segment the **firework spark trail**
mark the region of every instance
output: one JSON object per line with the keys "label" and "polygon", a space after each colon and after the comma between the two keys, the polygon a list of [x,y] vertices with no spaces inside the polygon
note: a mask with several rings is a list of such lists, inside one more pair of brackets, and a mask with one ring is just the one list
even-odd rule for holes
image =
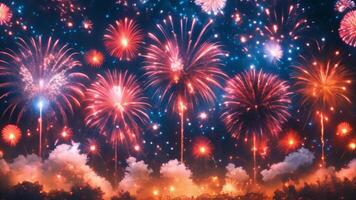
{"label": "firework spark trail", "polygon": [[125,18],[124,20],[116,21],[115,25],[111,25],[106,29],[106,33],[104,36],[104,43],[111,55],[116,57],[122,60],[130,60],[136,56],[137,56],[139,47],[143,41],[144,36],[142,31],[136,22],[132,19]]}
{"label": "firework spark trail", "polygon": [[256,142],[257,136],[270,135],[278,135],[282,130],[282,126],[287,120],[290,115],[288,106],[289,107],[291,103],[289,88],[288,84],[284,81],[280,80],[277,76],[270,74],[263,73],[262,71],[256,72],[254,69],[237,75],[229,80],[225,89],[226,93],[225,101],[224,103],[226,106],[221,117],[230,133],[235,137],[239,137],[240,134],[251,136],[253,140],[253,148],[252,148],[254,160],[254,175],[256,175]]}
{"label": "firework spark trail", "polygon": [[136,141],[139,135],[141,129],[140,127],[148,121],[149,117],[146,112],[150,106],[147,102],[147,98],[143,96],[143,91],[136,79],[135,75],[130,75],[127,71],[123,72],[112,71],[108,71],[103,75],[98,75],[97,80],[86,90],[85,109],[86,114],[85,117],[86,126],[96,128],[100,131],[100,133],[109,137],[114,147],[115,152],[115,175],[117,171],[117,161],[118,157],[117,153],[118,149],[118,142],[128,142]]}
{"label": "firework spark trail", "polygon": [[286,39],[295,40],[299,39],[304,30],[307,28],[307,20],[301,16],[301,12],[300,5],[292,0],[284,0],[282,1],[278,1],[278,3],[271,3],[272,6],[265,9],[265,13],[267,17],[267,21],[266,21],[264,29],[260,33],[268,36],[270,40],[275,40],[279,42],[286,40]]}
{"label": "firework spark trail", "polygon": [[348,86],[351,84],[350,75],[348,71],[342,64],[340,60],[335,61],[334,57],[325,61],[316,60],[314,56],[310,59],[302,56],[302,61],[300,65],[296,66],[292,76],[296,81],[295,85],[297,89],[296,92],[302,96],[302,104],[306,104],[316,111],[320,118],[321,133],[322,155],[321,159],[322,161],[322,165],[325,165],[325,145],[324,136],[325,134],[324,125],[328,108],[335,108],[342,102],[351,102],[348,91]]}
{"label": "firework spark trail", "polygon": [[35,103],[40,112],[40,118],[38,119],[40,127],[39,140],[39,155],[41,155],[42,125],[43,123],[42,113],[43,109],[47,108],[55,113],[60,113],[60,116],[65,123],[67,120],[67,112],[73,114],[74,110],[74,106],[80,106],[79,99],[84,95],[83,91],[84,87],[82,80],[89,78],[84,74],[74,70],[81,65],[75,58],[76,54],[66,45],[62,46],[59,44],[59,40],[53,40],[50,37],[46,43],[42,43],[42,39],[40,36],[37,40],[33,38],[28,42],[20,38],[17,44],[18,51],[8,50],[0,52],[1,57],[0,62],[0,75],[3,79],[0,86],[7,91],[0,97],[0,99],[9,99],[9,104],[2,113],[12,116],[17,112],[17,121],[20,121],[24,114],[31,110]]}
{"label": "firework spark trail", "polygon": [[160,33],[156,35],[149,32],[149,38],[153,41],[148,47],[145,56],[145,75],[148,79],[148,87],[154,88],[154,96],[159,96],[159,100],[166,103],[169,110],[180,115],[181,137],[181,162],[183,162],[184,138],[184,114],[185,110],[193,110],[195,105],[202,101],[212,105],[216,97],[213,88],[217,87],[221,87],[220,81],[224,80],[226,76],[220,68],[222,65],[221,58],[224,54],[221,48],[218,44],[205,39],[206,32],[212,21],[209,21],[201,30],[195,30],[197,19],[193,19],[190,25],[187,18],[181,19],[176,26],[171,16],[166,20],[161,24],[156,25]]}

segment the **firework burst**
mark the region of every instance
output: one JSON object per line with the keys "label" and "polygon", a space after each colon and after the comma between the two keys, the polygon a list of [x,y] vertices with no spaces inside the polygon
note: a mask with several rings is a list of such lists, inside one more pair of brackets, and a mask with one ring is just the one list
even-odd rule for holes
{"label": "firework burst", "polygon": [[281,0],[274,3],[270,3],[271,7],[265,9],[265,13],[267,17],[267,21],[266,21],[264,29],[261,33],[263,35],[267,35],[270,40],[275,40],[278,42],[284,41],[286,39],[292,40],[296,40],[300,38],[301,33],[307,28],[307,20],[301,16],[301,9],[299,4],[291,0]]}
{"label": "firework burst", "polygon": [[250,70],[236,76],[228,81],[226,88],[226,96],[224,104],[226,105],[222,118],[226,125],[228,131],[232,133],[234,137],[238,137],[242,133],[248,135],[258,134],[262,136],[263,134],[272,135],[276,135],[282,131],[282,124],[288,120],[289,114],[288,108],[291,102],[290,97],[289,87],[286,82],[281,80],[275,75],[263,73],[262,71],[257,72],[254,70]]}
{"label": "firework burst", "polygon": [[193,146],[193,156],[197,158],[204,157],[209,159],[212,154],[212,145],[209,139],[205,137],[199,137],[194,141]]}
{"label": "firework burst", "polygon": [[94,49],[89,51],[85,54],[85,60],[90,66],[95,67],[99,67],[103,64],[104,60],[104,55],[99,51]]}
{"label": "firework burst", "polygon": [[21,137],[21,131],[18,126],[10,124],[8,125],[6,125],[2,130],[2,137],[5,142],[12,146],[15,146],[17,144]]}
{"label": "firework burst", "polygon": [[215,15],[219,14],[217,13],[222,13],[222,11],[224,8],[226,4],[226,0],[195,0],[195,4],[196,4],[201,7],[203,11],[209,14],[213,13]]}
{"label": "firework burst", "polygon": [[85,118],[86,126],[99,129],[100,133],[109,137],[115,149],[115,171],[117,167],[117,150],[118,142],[136,143],[137,137],[141,129],[140,126],[148,121],[149,117],[146,112],[149,107],[147,102],[147,98],[143,96],[143,91],[141,87],[138,83],[135,76],[128,74],[128,72],[107,71],[104,75],[98,75],[97,80],[86,90],[85,111],[86,113]]}
{"label": "firework burst", "polygon": [[279,142],[279,146],[284,152],[288,153],[295,150],[296,149],[301,145],[301,140],[298,134],[295,130],[289,130],[282,138]]}
{"label": "firework burst", "polygon": [[111,25],[106,29],[106,33],[104,36],[104,43],[111,55],[116,57],[122,60],[130,60],[135,57],[138,53],[138,49],[139,45],[143,42],[144,37],[142,31],[139,27],[137,23],[132,19],[125,18],[125,19],[120,21],[116,21],[116,25]]}
{"label": "firework burst", "polygon": [[207,29],[212,21],[205,25],[201,31],[194,38],[196,20],[194,19],[189,27],[187,19],[181,19],[178,28],[181,29],[177,33],[171,16],[169,16],[168,21],[164,20],[164,25],[158,24],[157,26],[163,37],[163,39],[151,33],[149,35],[153,42],[149,46],[147,50],[145,66],[146,73],[145,74],[149,81],[149,87],[155,88],[154,96],[161,96],[160,100],[167,102],[168,107],[174,112],[178,111],[184,101],[184,106],[191,109],[201,100],[211,104],[215,101],[215,95],[212,88],[217,87],[221,87],[220,80],[223,80],[226,76],[220,68],[222,64],[221,58],[224,54],[220,46],[216,43],[204,40],[203,37]]}
{"label": "firework burst", "polygon": [[254,164],[253,172],[254,182],[256,179],[256,155],[257,151],[256,140],[257,140],[256,136],[273,135],[279,134],[282,130],[282,126],[287,120],[290,115],[288,108],[291,104],[289,88],[288,84],[284,81],[280,80],[277,76],[270,74],[263,73],[262,70],[258,72],[254,70],[250,70],[236,76],[228,81],[226,88],[225,109],[222,115],[222,118],[229,132],[235,137],[237,137],[241,134],[252,136],[253,144],[252,148]]}
{"label": "firework burst", "polygon": [[349,123],[345,122],[341,122],[337,127],[336,135],[343,137],[349,135],[351,133],[352,129],[351,125]]}
{"label": "firework burst", "polygon": [[180,114],[181,136],[181,161],[183,161],[182,157],[183,145],[183,114],[186,109],[192,110],[200,101],[206,102],[210,105],[214,103],[215,97],[213,87],[221,87],[220,81],[227,77],[220,68],[222,64],[220,59],[224,54],[219,44],[204,39],[205,33],[212,21],[207,24],[199,31],[195,32],[196,19],[191,20],[193,21],[188,26],[188,18],[181,19],[178,26],[176,27],[171,16],[169,16],[168,20],[164,20],[164,24],[158,24],[157,27],[160,32],[159,36],[149,33],[149,37],[153,42],[148,46],[146,55],[144,55],[145,59],[145,74],[148,79],[148,87],[154,88],[154,96],[159,96],[160,102],[167,102],[167,105],[171,111],[176,112]]}
{"label": "firework burst", "polygon": [[304,104],[308,104],[317,110],[324,112],[330,107],[335,108],[341,101],[351,102],[348,92],[348,88],[351,84],[350,75],[347,69],[342,64],[340,60],[338,61],[331,59],[324,61],[317,61],[316,59],[310,60],[303,58],[302,62],[299,66],[295,67],[295,72],[293,73],[293,77],[296,81],[297,92],[301,94],[303,99],[302,102]]}
{"label": "firework burst", "polygon": [[351,46],[356,47],[356,11],[350,11],[345,15],[341,21],[339,31],[339,35],[342,40],[343,41],[347,44]]}
{"label": "firework burst", "polygon": [[342,102],[347,102],[352,103],[349,97],[348,88],[351,83],[350,74],[342,64],[340,60],[336,60],[332,58],[322,61],[318,60],[314,57],[310,59],[305,57],[303,57],[301,64],[295,68],[295,72],[292,76],[295,80],[296,92],[302,96],[302,103],[311,107],[318,115],[320,119],[322,152],[321,160],[323,165],[325,164],[325,154],[324,150],[325,146],[324,135],[324,123],[327,119],[325,114],[329,108],[335,108]]}
{"label": "firework burst", "polygon": [[9,7],[6,5],[2,3],[0,3],[0,25],[4,25],[8,24],[11,20],[12,16],[12,13]]}
{"label": "firework burst", "polygon": [[50,37],[47,42],[43,43],[41,36],[37,39],[32,38],[28,43],[20,38],[18,44],[18,51],[8,50],[0,52],[0,56],[5,57],[0,59],[0,75],[2,78],[1,88],[7,90],[0,98],[10,100],[3,113],[11,116],[17,113],[17,118],[18,122],[22,118],[23,114],[31,110],[34,104],[39,109],[40,113],[39,121],[40,139],[42,134],[42,113],[45,108],[54,113],[59,113],[63,121],[67,121],[67,112],[73,113],[74,106],[80,106],[79,99],[84,95],[83,91],[84,87],[82,81],[88,78],[86,75],[75,70],[75,68],[80,66],[80,62],[75,59],[76,53],[72,53],[70,48],[67,45],[61,46],[58,40],[53,40]]}
{"label": "firework burst", "polygon": [[353,0],[338,0],[335,4],[335,10],[341,13],[342,12],[343,12],[348,9],[351,9],[355,7],[355,4]]}

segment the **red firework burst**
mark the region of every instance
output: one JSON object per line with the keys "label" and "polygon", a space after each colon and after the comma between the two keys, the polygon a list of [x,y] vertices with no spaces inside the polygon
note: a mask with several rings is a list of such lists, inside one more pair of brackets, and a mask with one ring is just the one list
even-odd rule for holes
{"label": "red firework burst", "polygon": [[85,110],[86,114],[85,119],[86,125],[90,127],[98,128],[101,134],[107,135],[111,135],[111,141],[114,142],[121,140],[128,139],[128,141],[135,141],[140,129],[140,125],[148,120],[148,116],[146,112],[149,106],[146,97],[143,96],[143,90],[136,80],[135,76],[128,74],[128,72],[107,71],[104,75],[98,75],[97,80],[86,90]]}
{"label": "red firework burst", "polygon": [[340,38],[347,44],[351,46],[356,47],[356,11],[354,10],[355,11],[351,11],[346,14],[341,21],[339,31]]}
{"label": "red firework burst", "polygon": [[279,142],[279,145],[282,150],[287,153],[292,151],[299,147],[301,144],[301,140],[297,132],[293,130],[289,130],[282,138]]}
{"label": "red firework burst", "polygon": [[199,137],[194,141],[193,146],[193,156],[198,158],[200,157],[204,157],[209,158],[211,156],[213,149],[212,150],[212,145],[209,139],[205,137]]}
{"label": "red firework burst", "polygon": [[85,56],[85,59],[88,64],[93,67],[99,67],[103,64],[104,60],[104,55],[99,51],[94,49],[89,51],[88,51]]}
{"label": "red firework burst", "polygon": [[272,135],[276,135],[281,132],[283,123],[286,122],[290,115],[288,108],[291,102],[290,97],[289,87],[286,82],[281,80],[275,75],[263,73],[262,70],[258,72],[251,70],[237,75],[227,82],[226,91],[226,99],[224,103],[226,106],[222,118],[229,132],[231,132],[235,138],[242,134],[240,133],[250,135],[256,134],[261,135],[265,134]]}
{"label": "red firework burst", "polygon": [[15,146],[17,144],[21,137],[21,131],[18,126],[10,124],[8,125],[6,125],[2,130],[2,137],[5,142],[12,146]]}
{"label": "red firework burst", "polygon": [[116,57],[122,60],[130,60],[136,56],[138,52],[138,47],[143,41],[144,37],[142,31],[139,27],[137,23],[132,19],[125,18],[125,19],[120,21],[116,21],[116,25],[111,25],[106,29],[106,33],[104,36],[104,43],[111,55]]}
{"label": "red firework burst", "polygon": [[2,3],[0,3],[0,25],[4,25],[8,24],[11,20],[12,16],[12,13],[9,7],[6,5]]}
{"label": "red firework burst", "polygon": [[351,125],[347,122],[342,122],[337,126],[337,130],[336,135],[343,137],[349,135],[351,133],[352,129]]}
{"label": "red firework burst", "polygon": [[[199,32],[195,32],[196,19],[193,19],[189,26],[187,18],[181,19],[177,27],[175,26],[171,16],[169,16],[168,20],[164,20],[164,24],[157,24],[160,34],[156,35],[149,33],[149,38],[153,41],[148,47],[146,55],[145,68],[146,72],[145,74],[149,81],[148,86],[155,89],[154,96],[160,96],[160,101],[166,101],[168,106],[173,111],[179,111],[182,107],[191,109],[201,100],[211,104],[215,101],[214,87],[221,87],[220,80],[223,80],[226,76],[220,68],[222,64],[221,58],[224,54],[219,44],[204,39],[205,33],[212,21],[205,25]],[[178,26],[178,32],[176,32]]]}

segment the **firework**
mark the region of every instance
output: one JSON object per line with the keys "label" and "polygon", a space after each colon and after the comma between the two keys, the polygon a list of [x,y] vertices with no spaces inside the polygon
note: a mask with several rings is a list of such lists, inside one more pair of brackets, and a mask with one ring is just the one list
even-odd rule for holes
{"label": "firework", "polygon": [[144,68],[146,71],[145,75],[148,79],[148,87],[155,88],[154,96],[159,96],[160,102],[167,102],[167,105],[171,111],[178,112],[180,116],[181,134],[181,161],[183,161],[183,122],[184,113],[187,109],[191,110],[201,101],[213,104],[215,99],[215,95],[213,89],[215,87],[221,87],[220,81],[227,77],[221,69],[221,58],[224,54],[219,44],[204,39],[206,31],[212,21],[205,25],[199,32],[195,32],[196,19],[193,19],[189,26],[187,18],[181,19],[177,30],[170,15],[167,20],[164,20],[164,24],[158,24],[157,27],[160,32],[159,36],[149,33],[149,37],[153,43],[148,46]]}
{"label": "firework", "polygon": [[267,57],[270,62],[274,62],[278,61],[282,58],[283,54],[283,52],[282,48],[278,42],[272,41],[270,41],[266,43],[264,47],[265,57]]}
{"label": "firework", "polygon": [[116,25],[111,25],[106,29],[106,33],[104,36],[104,42],[106,47],[112,56],[114,56],[122,60],[130,60],[136,56],[138,52],[138,47],[143,41],[144,37],[142,31],[134,20],[126,18],[120,21],[116,21]]}
{"label": "firework", "polygon": [[2,130],[2,137],[5,142],[12,146],[15,146],[17,144],[21,137],[21,131],[16,125],[8,124],[10,125],[6,125]]}
{"label": "firework", "polygon": [[58,113],[65,122],[67,118],[66,112],[73,113],[74,106],[80,106],[79,100],[83,95],[83,87],[82,80],[87,79],[86,75],[75,70],[81,63],[75,59],[76,54],[71,52],[71,50],[67,45],[61,46],[58,40],[53,40],[50,37],[47,42],[43,43],[41,36],[37,39],[31,38],[28,44],[23,39],[19,39],[17,51],[9,50],[0,52],[0,55],[4,57],[0,61],[0,74],[2,81],[0,86],[7,91],[0,97],[0,99],[6,98],[10,101],[3,113],[11,116],[17,113],[17,120],[19,121],[25,113],[32,110],[34,104],[39,111],[39,132],[40,142],[39,146],[41,146],[42,126],[43,121],[42,118],[43,110],[53,111],[54,114]]}
{"label": "firework", "polygon": [[347,9],[351,9],[355,7],[355,2],[354,4],[353,0],[338,0],[335,4],[335,10],[341,13],[342,12],[343,12]]}
{"label": "firework", "polygon": [[[255,156],[257,150],[256,141],[257,140],[256,136],[271,135],[275,136],[281,132],[283,123],[286,122],[290,115],[288,108],[291,102],[290,97],[289,87],[286,82],[281,80],[275,75],[263,73],[262,70],[258,72],[251,70],[237,75],[228,81],[226,86],[225,109],[222,115],[222,119],[226,125],[227,129],[234,137],[238,137],[240,134],[244,134],[248,136],[252,136],[253,143],[254,165],[255,166]],[[254,178],[256,174],[256,166],[254,168]]]}
{"label": "firework", "polygon": [[293,130],[290,130],[285,134],[279,142],[280,149],[281,148],[284,152],[288,153],[298,148],[301,144],[301,140],[297,132]]}
{"label": "firework", "polygon": [[275,40],[278,42],[284,41],[286,39],[295,40],[299,39],[304,30],[307,28],[307,20],[301,16],[301,9],[299,4],[295,3],[291,0],[280,0],[275,3],[271,3],[271,7],[265,9],[265,13],[267,17],[267,20],[265,24],[264,31],[261,32],[262,35],[267,35],[270,40]]}
{"label": "firework", "polygon": [[352,151],[355,151],[356,149],[356,142],[352,141],[348,144],[348,148]]}
{"label": "firework", "polygon": [[0,3],[0,25],[4,25],[8,24],[11,20],[12,16],[12,13],[9,7],[6,5],[2,3]]}
{"label": "firework", "polygon": [[352,129],[351,125],[349,123],[345,122],[341,122],[337,127],[337,130],[336,135],[344,137],[345,136],[349,135],[351,133]]}
{"label": "firework", "polygon": [[146,97],[143,96],[143,91],[141,87],[138,83],[135,76],[128,74],[128,72],[107,71],[104,75],[98,75],[97,80],[86,90],[85,111],[86,113],[85,118],[85,122],[88,127],[96,128],[104,135],[109,136],[112,143],[115,149],[115,172],[117,169],[117,152],[118,142],[131,142],[136,143],[137,137],[141,129],[141,125],[148,121],[149,116],[146,113],[149,106]]}
{"label": "firework", "polygon": [[85,150],[88,154],[97,155],[100,153],[100,148],[97,141],[94,139],[89,138],[88,140],[87,138],[87,141],[85,145]]}
{"label": "firework", "polygon": [[344,16],[340,23],[339,34],[342,41],[351,46],[356,47],[356,11],[350,11]]}
{"label": "firework", "polygon": [[313,57],[311,61],[307,58],[303,57],[302,62],[300,66],[295,67],[295,72],[292,77],[296,80],[295,85],[298,93],[302,95],[302,104],[308,104],[312,109],[317,110],[317,113],[320,118],[322,151],[322,162],[325,163],[325,156],[324,149],[325,145],[324,138],[324,123],[326,120],[326,111],[330,108],[335,108],[342,102],[351,102],[348,92],[348,88],[351,83],[349,77],[349,73],[339,60],[337,62],[332,58],[325,61],[318,61]]}
{"label": "firework", "polygon": [[222,11],[224,8],[226,4],[226,0],[195,0],[195,4],[201,7],[203,11],[209,14],[214,13],[212,14],[217,15],[218,13],[222,13]]}
{"label": "firework", "polygon": [[281,132],[283,123],[287,121],[289,114],[288,108],[291,102],[290,97],[289,87],[286,82],[281,80],[275,75],[263,73],[262,70],[258,72],[254,70],[250,70],[236,76],[228,81],[226,89],[226,95],[224,104],[226,105],[225,110],[222,116],[228,130],[232,133],[234,137],[238,137],[242,133],[248,135],[258,134],[262,136],[263,134],[272,135],[276,135]]}
{"label": "firework", "polygon": [[193,156],[197,158],[202,157],[209,158],[211,156],[212,152],[212,145],[209,139],[205,137],[200,137],[196,139],[195,140],[193,144]]}
{"label": "firework", "polygon": [[63,139],[66,140],[72,137],[73,133],[72,129],[69,128],[65,126],[62,130],[60,134]]}
{"label": "firework", "polygon": [[93,24],[91,20],[83,20],[82,22],[82,26],[86,31],[87,29],[89,33],[90,33],[93,27]]}
{"label": "firework", "polygon": [[95,67],[99,67],[103,64],[104,60],[104,55],[99,51],[94,49],[89,51],[88,51],[85,56],[85,59],[87,63],[91,66]]}

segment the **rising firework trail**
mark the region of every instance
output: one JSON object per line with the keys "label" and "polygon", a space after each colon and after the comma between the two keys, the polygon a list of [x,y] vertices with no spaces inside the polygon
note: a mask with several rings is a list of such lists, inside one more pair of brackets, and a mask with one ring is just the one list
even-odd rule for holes
{"label": "rising firework trail", "polygon": [[108,136],[114,147],[115,155],[115,176],[117,172],[118,150],[118,142],[130,144],[136,144],[141,129],[140,127],[148,121],[149,117],[146,112],[150,106],[147,102],[147,98],[143,96],[143,91],[136,78],[134,75],[130,75],[127,71],[123,72],[113,71],[108,71],[103,75],[98,74],[96,81],[92,83],[86,92],[85,107],[85,122],[88,127],[97,128],[101,134]]}
{"label": "rising firework trail", "polygon": [[209,21],[202,29],[196,29],[196,18],[190,21],[186,18],[181,19],[176,25],[170,15],[167,20],[164,20],[163,24],[157,24],[158,34],[149,33],[149,37],[151,41],[144,56],[145,58],[145,74],[148,79],[148,87],[153,88],[154,92],[154,96],[158,96],[161,102],[165,102],[170,111],[175,113],[179,113],[180,119],[181,146],[180,157],[180,161],[183,162],[184,142],[184,115],[186,110],[193,110],[196,104],[200,102],[205,102],[211,105],[214,103],[215,97],[213,88],[218,87],[222,87],[220,83],[226,76],[222,70],[220,69],[222,65],[221,58],[224,54],[220,45],[206,38],[206,31],[213,21]]}
{"label": "rising firework trail", "polygon": [[282,126],[287,120],[290,115],[289,111],[289,107],[291,103],[289,88],[288,84],[284,81],[280,80],[277,76],[270,74],[263,73],[262,70],[258,72],[254,70],[250,70],[237,75],[229,80],[225,89],[226,93],[225,102],[224,101],[225,106],[222,118],[226,126],[227,130],[231,133],[233,137],[238,137],[242,134],[252,137],[253,143],[252,152],[253,150],[254,164],[253,172],[254,176],[254,180],[256,180],[256,154],[257,148],[256,144],[258,137],[270,135],[275,136],[279,134],[282,130]]}
{"label": "rising firework trail", "polygon": [[84,94],[83,92],[84,86],[81,82],[88,77],[86,75],[74,70],[82,64],[74,58],[76,55],[67,45],[61,46],[58,40],[53,40],[50,37],[44,44],[41,37],[37,39],[31,38],[28,42],[20,38],[17,44],[19,50],[7,50],[0,52],[0,75],[2,79],[0,87],[6,90],[0,99],[6,98],[9,102],[2,114],[17,115],[18,123],[25,113],[30,113],[34,104],[39,111],[39,116],[38,120],[39,126],[39,155],[42,155],[42,143],[43,111],[45,109],[54,113],[59,113],[63,121],[67,122],[67,112],[73,113],[74,106],[80,106],[79,100]]}
{"label": "rising firework trail", "polygon": [[302,57],[301,62],[296,68],[292,76],[295,80],[295,87],[297,88],[297,92],[302,96],[302,102],[303,104],[311,107],[317,114],[319,118],[321,129],[321,136],[322,153],[321,157],[322,165],[325,165],[325,143],[324,139],[325,133],[324,128],[324,124],[327,118],[327,111],[336,107],[343,102],[347,102],[351,103],[349,96],[348,88],[351,84],[350,75],[348,71],[341,62],[340,58],[319,59],[312,55],[312,58]]}

